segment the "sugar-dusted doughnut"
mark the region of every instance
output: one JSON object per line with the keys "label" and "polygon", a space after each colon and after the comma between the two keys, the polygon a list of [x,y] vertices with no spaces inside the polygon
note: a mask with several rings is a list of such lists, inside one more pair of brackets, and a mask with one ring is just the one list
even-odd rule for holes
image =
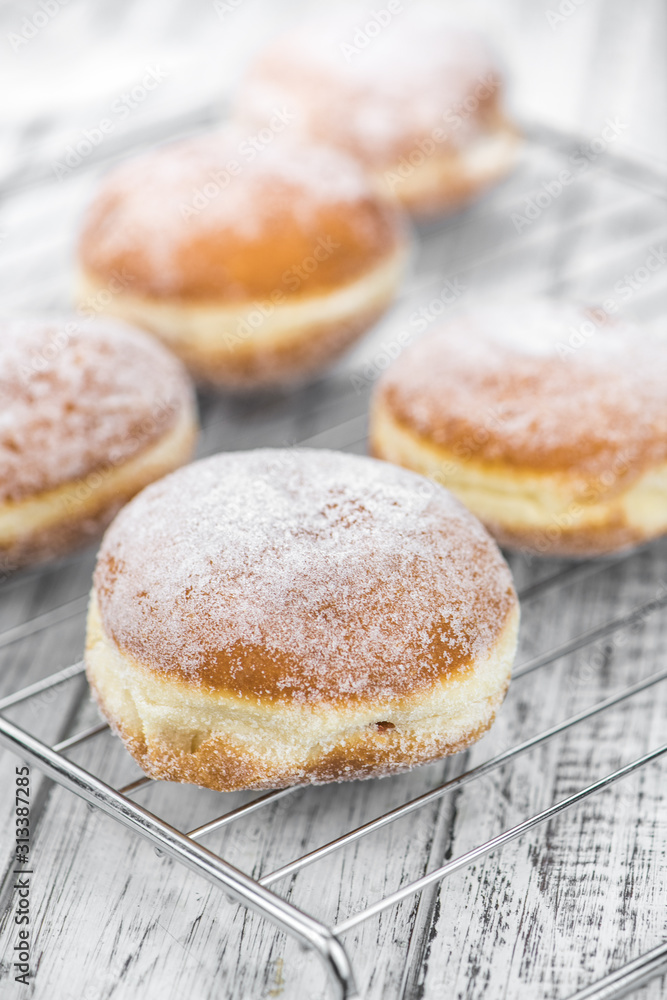
{"label": "sugar-dusted doughnut", "polygon": [[506,175],[517,159],[518,133],[503,110],[503,76],[496,59],[479,33],[457,24],[435,5],[398,5],[401,10],[364,12],[360,5],[335,4],[327,13],[301,24],[271,42],[251,63],[237,99],[236,116],[246,129],[270,128],[278,112],[290,116],[290,129],[339,146],[359,158],[382,189],[397,197],[410,212],[423,218],[461,207]]}
{"label": "sugar-dusted doughnut", "polygon": [[188,460],[194,445],[197,423],[192,387],[179,362],[145,334],[111,321],[84,321],[77,318],[48,319],[39,318],[0,322],[0,569],[9,569],[57,556],[94,539],[128,499],[150,482]]}
{"label": "sugar-dusted doughnut", "polygon": [[508,567],[482,525],[445,490],[412,473],[372,459],[327,451],[264,449],[251,452],[223,454],[192,464],[146,489],[122,511],[107,532],[100,549],[89,612],[86,654],[87,674],[100,707],[140,765],[155,778],[192,782],[223,790],[345,780],[392,773],[455,752],[480,737],[491,724],[508,685],[516,641],[518,607]]}
{"label": "sugar-dusted doughnut", "polygon": [[395,207],[379,196],[358,164],[341,152],[318,145],[277,139],[259,151],[248,148],[242,133],[229,130],[165,147],[125,164],[107,178],[88,211],[80,246],[79,303],[99,303],[104,288],[119,274],[114,294],[105,296],[105,310],[146,328],[168,343],[201,381],[240,390],[302,381],[319,373],[375,322],[393,300],[403,270],[407,244],[405,226]]}
{"label": "sugar-dusted doughnut", "polygon": [[373,454],[430,476],[450,488],[485,524],[501,543],[543,554],[582,556],[606,553],[659,536],[667,530],[667,337],[619,320],[604,311],[546,298],[524,301],[490,302],[463,310],[409,348],[379,382],[372,406],[371,447]]}

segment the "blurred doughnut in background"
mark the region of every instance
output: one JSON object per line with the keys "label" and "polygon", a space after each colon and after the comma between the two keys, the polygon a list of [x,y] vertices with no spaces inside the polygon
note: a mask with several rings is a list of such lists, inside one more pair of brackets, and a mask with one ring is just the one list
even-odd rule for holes
{"label": "blurred doughnut in background", "polygon": [[273,41],[253,60],[238,93],[235,116],[246,127],[266,125],[279,107],[288,111],[293,129],[346,150],[362,162],[380,188],[398,199],[416,217],[429,217],[461,208],[505,176],[515,162],[519,134],[503,110],[503,77],[498,62],[481,34],[456,22],[445,10],[430,4],[405,5],[394,0],[373,11],[357,4],[345,4],[302,23]]}
{"label": "blurred doughnut in background", "polygon": [[302,382],[323,370],[376,321],[393,301],[404,270],[409,237],[400,210],[378,193],[359,164],[345,153],[307,140],[278,139],[256,154],[244,133],[231,129],[165,147],[126,163],[107,178],[89,210],[80,244],[79,304],[97,298],[115,272],[127,273],[132,281],[107,301],[107,310],[156,334],[182,358],[198,380],[220,387],[243,390]]}

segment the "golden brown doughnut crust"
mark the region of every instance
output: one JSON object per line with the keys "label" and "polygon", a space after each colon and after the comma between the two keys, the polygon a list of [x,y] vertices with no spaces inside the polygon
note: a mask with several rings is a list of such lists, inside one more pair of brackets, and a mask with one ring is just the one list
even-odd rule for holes
{"label": "golden brown doughnut crust", "polygon": [[399,699],[462,672],[495,641],[516,602],[509,571],[485,530],[449,493],[415,475],[382,462],[332,452],[269,450],[218,455],[194,464],[151,486],[123,510],[107,533],[99,553],[94,583],[104,630],[119,648],[159,675],[179,678],[204,689],[262,701],[346,703],[380,698]]}
{"label": "golden brown doughnut crust", "polygon": [[507,526],[492,522],[486,522],[487,527],[499,544],[510,549],[523,550],[540,555],[569,558],[590,558],[606,555],[639,545],[647,540],[646,535],[639,530],[631,527],[619,517],[613,520],[608,520],[594,527],[576,527],[569,530],[554,524],[541,529],[527,530],[513,530]]}
{"label": "golden brown doughnut crust", "polygon": [[[169,332],[165,332],[164,316],[154,310],[159,300],[141,300],[125,298],[123,312],[128,319],[162,339],[181,359],[198,382],[234,392],[298,384],[322,371],[349,347],[385,313],[404,267],[404,254],[400,253],[375,273],[375,285],[369,281],[364,297],[358,296],[353,308],[348,302],[345,315],[331,306],[336,292],[318,297],[316,314],[305,320],[293,315],[290,322],[283,323],[283,334],[258,340],[252,336],[251,320],[261,319],[261,312],[250,307],[245,315],[239,314],[233,322],[218,319],[221,327],[215,338],[203,338],[187,327],[187,305],[181,308],[182,327],[169,317]],[[215,318],[211,318],[208,325],[215,327]],[[238,331],[251,334],[244,339]],[[84,290],[95,293],[89,285]],[[342,293],[350,293],[350,285]]]}
{"label": "golden brown doughnut crust", "polygon": [[[148,483],[171,471],[190,458],[195,446],[197,427],[193,412],[185,414],[181,427],[173,431],[167,431],[161,440],[161,454],[153,456],[151,446],[138,456],[119,466],[101,465],[90,474],[71,484],[72,488],[56,499],[58,517],[39,529],[19,533],[8,543],[0,540],[0,577],[7,572],[57,558],[96,541],[119,510]],[[57,490],[37,495],[41,499],[58,494]],[[20,509],[30,498],[9,506]]]}
{"label": "golden brown doughnut crust", "polygon": [[103,319],[88,321],[72,317],[57,319],[31,319],[3,322],[0,332],[0,502],[20,500],[90,474],[97,469],[128,460],[175,425],[186,406],[193,407],[193,389],[181,363],[148,335],[115,321]]}
{"label": "golden brown doughnut crust", "polygon": [[523,302],[500,302],[468,309],[422,337],[378,383],[375,405],[385,406],[397,421],[424,439],[448,450],[457,460],[487,463],[490,467],[563,474],[579,479],[582,492],[588,488],[609,497],[627,488],[647,468],[667,460],[667,343],[664,338],[611,318],[602,312],[555,300],[540,299]]}
{"label": "golden brown doughnut crust", "polygon": [[129,293],[190,303],[245,303],[249,301],[293,301],[342,286],[365,274],[399,247],[405,236],[396,208],[378,196],[358,165],[341,153],[311,144],[296,145],[278,138],[249,161],[243,133],[229,130],[165,147],[124,164],[107,178],[87,214],[78,253],[84,274],[104,280],[115,274],[123,276]]}
{"label": "golden brown doughnut crust", "polygon": [[155,777],[192,782],[223,790],[358,778],[391,773],[462,749],[488,729],[506,691],[516,640],[518,606],[508,568],[485,530],[445,489],[387,463],[333,452],[278,449],[217,455],[154,483],[123,510],[107,533],[100,550],[89,614],[86,654],[87,674],[101,709],[145,770]]}
{"label": "golden brown doughnut crust", "polygon": [[[194,750],[185,753],[176,749],[166,740],[157,746],[153,740],[150,746],[141,730],[132,730],[120,723],[107,708],[104,697],[92,680],[91,687],[100,708],[142,769],[154,779],[192,783],[221,791],[252,789],[275,789],[298,784],[314,784],[379,777],[402,772],[413,766],[426,764],[463,750],[479,740],[490,729],[495,717],[495,704],[483,724],[469,731],[461,738],[453,742],[442,736],[424,740],[406,735],[395,728],[385,728],[382,723],[371,725],[337,742],[334,747],[309,761],[297,771],[287,772],[275,762],[254,760],[242,743],[219,735],[211,737]],[[498,702],[502,701],[507,687],[499,693]]]}
{"label": "golden brown doughnut crust", "polygon": [[72,317],[52,320],[36,319],[5,322],[0,330],[0,570],[8,570],[63,553],[94,538],[129,498],[153,478],[175,468],[191,454],[196,433],[196,412],[193,389],[180,363],[147,335],[119,323],[105,320],[87,321]]}
{"label": "golden brown doughnut crust", "polygon": [[297,384],[314,377],[351,346],[384,315],[387,305],[384,301],[380,304],[372,304],[346,320],[324,321],[301,329],[298,339],[267,346],[258,351],[251,342],[244,351],[242,344],[237,350],[218,359],[212,353],[206,361],[194,351],[190,354],[186,351],[181,352],[189,368],[201,382],[219,385],[224,377],[227,388],[247,389],[268,386]]}

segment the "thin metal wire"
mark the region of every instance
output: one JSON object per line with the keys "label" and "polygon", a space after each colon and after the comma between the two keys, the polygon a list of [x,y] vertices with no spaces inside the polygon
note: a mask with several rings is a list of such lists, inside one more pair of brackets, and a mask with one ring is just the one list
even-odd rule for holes
{"label": "thin metal wire", "polygon": [[627,614],[595,627],[573,638],[545,653],[540,654],[521,664],[513,670],[513,680],[522,677],[535,670],[579,650],[600,638],[604,638],[619,629],[625,628],[641,621],[656,610],[667,606],[667,595],[660,598],[655,598],[637,607]]}
{"label": "thin metal wire", "polygon": [[[258,880],[255,884],[267,886],[351,842],[434,800],[453,788],[470,781],[574,725],[665,679],[667,675],[664,671],[626,689],[492,759],[425,795],[396,809]],[[665,746],[596,782],[565,800],[532,817],[458,859],[401,889],[343,922],[335,930],[340,934],[456,870],[482,853],[489,853],[535,826],[667,751]],[[541,654],[517,668],[515,677],[523,676],[620,628],[636,623],[667,603],[667,599],[654,599],[628,613],[578,636],[545,654]],[[652,953],[627,967],[629,979],[614,974],[577,996],[576,1000],[598,1000],[625,995],[625,983],[643,981],[659,973],[659,968]],[[193,840],[247,815],[296,790],[290,788],[268,793],[191,831],[188,837]],[[83,673],[84,663],[77,663],[0,701],[0,710],[34,697]],[[55,751],[61,753],[107,730],[107,726],[103,724],[83,731],[56,745]],[[118,790],[122,794],[132,792],[153,783],[151,778],[144,776]],[[545,589],[551,589],[570,579],[569,575],[557,574]],[[346,992],[343,986],[343,995],[351,998],[357,994]]]}
{"label": "thin metal wire", "polygon": [[541,596],[553,589],[553,587],[580,581],[609,569],[636,557],[644,549],[638,548],[615,557],[577,562],[554,574],[527,586],[518,592],[519,599],[522,604]]}
{"label": "thin metal wire", "polygon": [[[616,177],[621,177],[623,181],[656,199],[665,200],[667,187],[667,177],[661,165],[648,164],[632,156],[616,151],[612,153],[608,151],[599,159],[599,166],[607,169]],[[569,153],[578,151],[582,145],[587,145],[591,139],[583,135],[577,136],[568,131],[563,131],[554,126],[536,121],[522,122],[522,134],[536,143]]]}
{"label": "thin metal wire", "polygon": [[377,830],[437,800],[445,794],[484,776],[518,756],[550,740],[571,728],[667,679],[667,669],[637,683],[557,724],[444,783],[436,788],[353,830],[259,879],[260,884],[267,886],[282,879]]}
{"label": "thin metal wire", "polygon": [[143,776],[134,781],[121,787],[117,790],[119,794],[126,795],[150,784],[155,780],[148,776]]}
{"label": "thin metal wire", "polygon": [[[516,747],[452,781],[449,785],[470,781],[516,755],[597,713],[664,679],[667,672],[662,672],[615,695]],[[565,644],[522,665],[515,673],[521,676],[617,629],[639,621],[649,612],[663,606],[666,601],[653,599],[629,613],[588,631]],[[488,853],[553,815],[652,759],[663,751],[666,747],[599,781],[550,809],[477,848]],[[260,880],[254,884],[265,886],[358,838],[424,804],[413,801],[323,847]],[[342,923],[335,931],[341,932],[366,919],[435,881],[445,877],[450,871],[437,870]],[[269,793],[192,831],[189,838],[195,839],[249,814],[297,789],[290,788]],[[85,666],[79,662],[0,701],[0,709],[22,702],[81,674]],[[108,729],[104,724],[81,732],[57,745],[55,751],[68,749]],[[135,791],[152,783],[152,779],[144,776],[120,789],[120,793]],[[585,995],[596,1000],[624,995],[617,992],[610,993],[605,985],[605,993],[590,992]],[[432,799],[450,790],[446,785],[420,798]],[[638,959],[639,965],[633,970],[633,976],[643,975],[644,963]],[[647,977],[654,975],[652,962],[647,958]],[[343,985],[343,996],[354,997],[356,993],[344,992],[348,988]],[[463,859],[458,859],[451,864],[463,865]]]}
{"label": "thin metal wire", "polygon": [[75,747],[104,732],[108,732],[110,727],[105,722],[91,727],[53,746],[52,749],[56,752],[62,753]]}
{"label": "thin metal wire", "polygon": [[635,771],[643,766],[656,760],[667,753],[667,743],[609,774],[547,808],[442,866],[403,887],[379,901],[336,925],[334,929],[336,934],[341,934],[369,919],[417,892],[467,866],[479,858],[489,854],[537,826]]}
{"label": "thin metal wire", "polygon": [[0,712],[6,709],[52,689],[65,682],[84,673],[86,665],[82,660],[52,674],[42,680],[28,686],[0,700]]}
{"label": "thin metal wire", "polygon": [[0,648],[4,648],[42,630],[53,626],[83,613],[87,607],[88,595],[86,594],[55,608],[35,616],[25,622],[6,630],[0,634]]}
{"label": "thin metal wire", "polygon": [[246,804],[218,817],[203,825],[188,832],[187,836],[198,839],[228,824],[235,820],[246,816],[258,810],[264,806],[272,803],[293,793],[298,790],[298,785],[271,791]]}
{"label": "thin metal wire", "polygon": [[570,996],[567,1000],[619,1000],[662,973],[667,973],[667,941],[659,946]]}

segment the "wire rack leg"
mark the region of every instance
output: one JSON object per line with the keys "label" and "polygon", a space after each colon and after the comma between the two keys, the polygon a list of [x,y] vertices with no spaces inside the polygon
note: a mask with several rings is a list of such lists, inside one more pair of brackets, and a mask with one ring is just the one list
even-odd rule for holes
{"label": "wire rack leg", "polygon": [[661,974],[667,973],[667,942],[616,970],[600,980],[570,996],[567,1000],[619,1000]]}
{"label": "wire rack leg", "polygon": [[301,911],[171,826],[0,715],[0,744],[32,762],[57,783],[112,817],[124,826],[146,838],[162,851],[209,880],[228,895],[233,902],[238,902],[268,919],[307,948],[315,951],[324,963],[342,1000],[360,1000],[349,959],[343,945],[330,928]]}

